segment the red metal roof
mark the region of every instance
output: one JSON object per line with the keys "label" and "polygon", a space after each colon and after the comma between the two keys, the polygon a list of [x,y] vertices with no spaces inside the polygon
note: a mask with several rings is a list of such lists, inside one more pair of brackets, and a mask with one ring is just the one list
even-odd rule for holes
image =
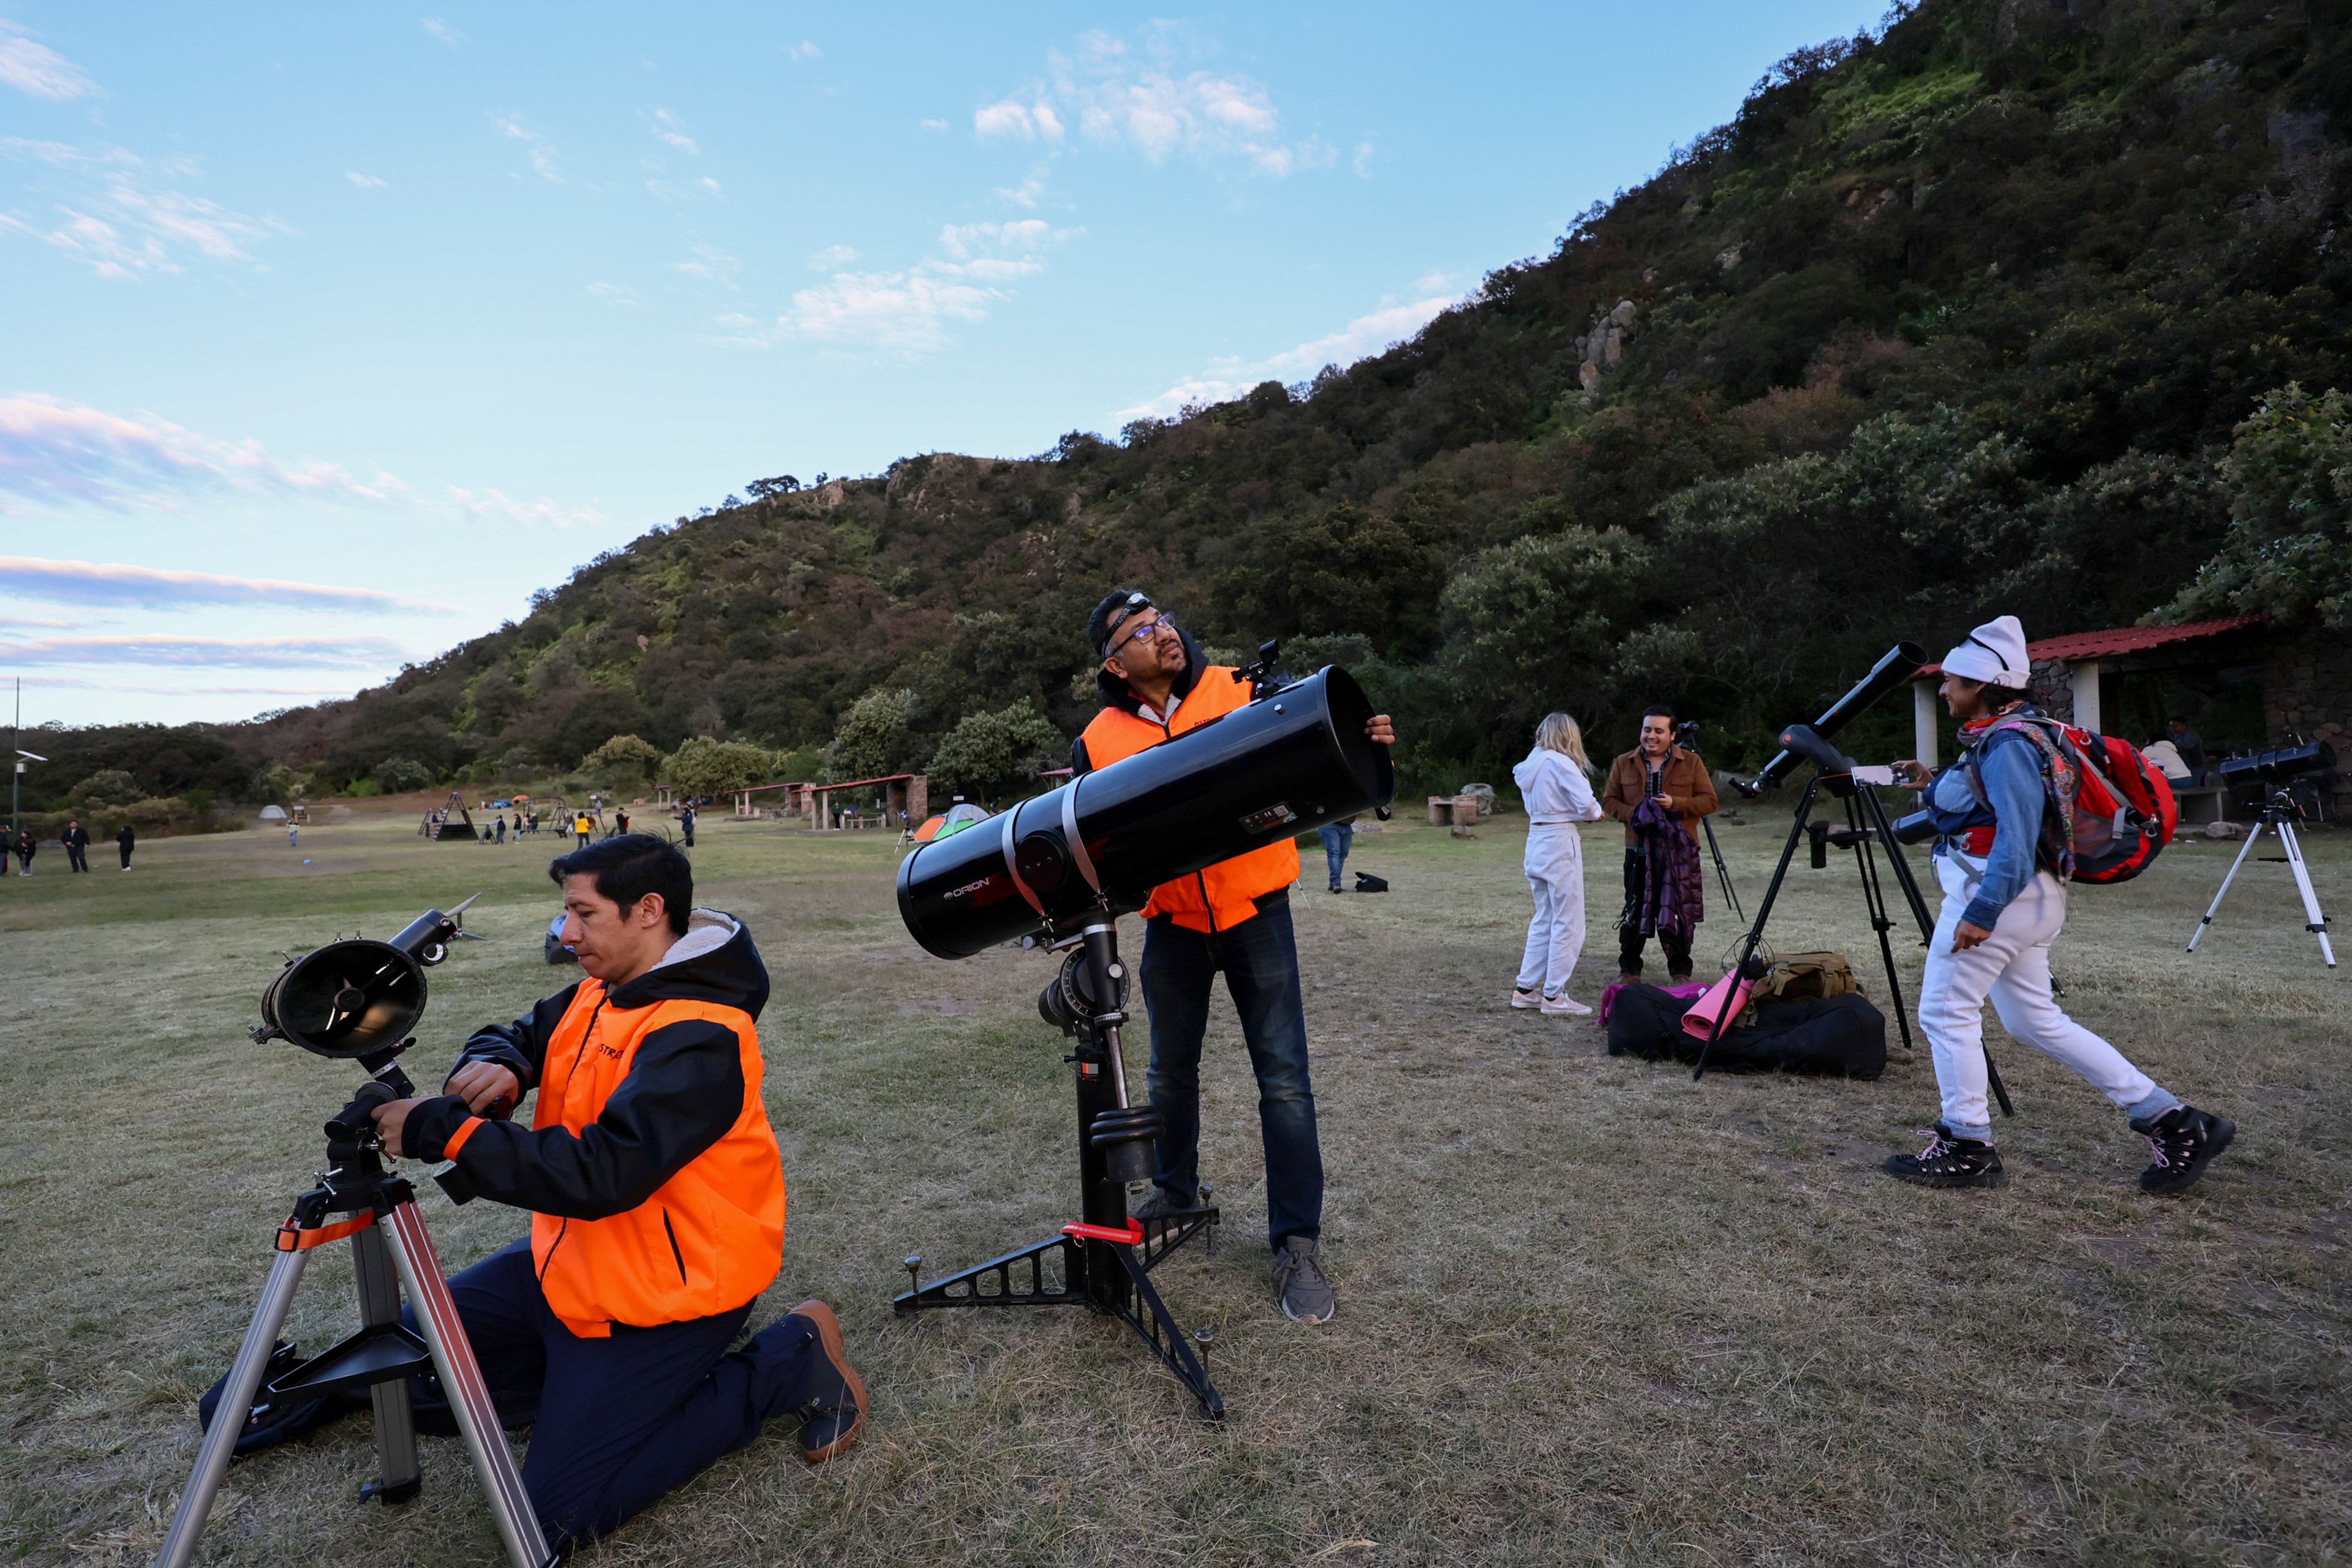
{"label": "red metal roof", "polygon": [[[2126,627],[2071,634],[2028,643],[2027,652],[2031,660],[2074,661],[2144,651],[2238,630],[2264,621],[2263,616],[2249,614],[2172,626]],[[1940,675],[1940,663],[1925,666],[1921,675]]]}

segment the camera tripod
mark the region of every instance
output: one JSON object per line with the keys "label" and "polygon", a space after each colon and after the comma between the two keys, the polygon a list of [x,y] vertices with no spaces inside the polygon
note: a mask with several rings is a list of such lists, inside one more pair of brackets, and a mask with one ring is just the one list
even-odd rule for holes
{"label": "camera tripod", "polygon": [[[1823,772],[1819,763],[1800,801],[1790,835],[1735,968],[1748,973],[1801,840],[1806,837],[1814,804],[1824,788],[1844,801],[1847,823],[1844,829],[1829,828],[1822,837],[1829,842],[1854,848],[1866,908],[1882,952],[1893,1007],[1906,1051],[1914,1049],[1907,1013],[1893,954],[1890,934],[1893,923],[1874,851],[1882,847],[1887,855],[1891,878],[1899,888],[1919,930],[1923,946],[1933,941],[1934,925],[1885,809],[1874,790],[1859,784],[1849,772]],[[1693,1073],[1695,1082],[1703,1076],[1710,1051],[1728,1026],[1732,1009],[1727,1006],[1716,1016]],[[1987,1047],[1985,1057],[1990,1087],[2004,1115],[2014,1116],[2013,1105]]]}
{"label": "camera tripod", "polygon": [[[268,1384],[272,1400],[368,1386],[382,1474],[360,1494],[389,1505],[408,1501],[421,1489],[408,1378],[436,1371],[482,1485],[498,1531],[513,1568],[548,1568],[558,1560],[545,1541],[407,1180],[384,1169],[370,1112],[380,1103],[413,1097],[414,1088],[393,1059],[411,1040],[356,1059],[375,1076],[326,1127],[329,1168],[299,1197],[275,1237],[276,1253],[258,1302],[155,1562],[157,1568],[183,1568],[194,1556],[202,1530],[255,1401],[310,1254],[320,1246],[347,1237],[354,1244],[361,1331]],[[401,1291],[405,1289],[422,1331],[422,1340],[401,1322]]]}
{"label": "camera tripod", "polygon": [[1124,1321],[1192,1395],[1204,1417],[1219,1420],[1225,1408],[1202,1362],[1213,1336],[1205,1329],[1189,1340],[1150,1282],[1149,1272],[1179,1247],[1205,1230],[1213,1248],[1219,1211],[1213,1206],[1139,1220],[1128,1214],[1127,1184],[1152,1177],[1161,1119],[1155,1108],[1129,1105],[1118,1031],[1125,1021],[1129,975],[1117,954],[1115,919],[1106,905],[1077,935],[1051,942],[1071,951],[1039,1002],[1041,1014],[1073,1039],[1078,1130],[1082,1216],[1050,1237],[925,1285],[919,1254],[906,1258],[911,1287],[892,1300],[898,1316],[926,1310],[1082,1305]]}
{"label": "camera tripod", "polygon": [[[1720,886],[1737,918],[1746,918],[1736,891],[1709,816],[1701,816],[1699,820]],[[1687,721],[1676,726],[1675,742],[1704,763],[1696,740],[1697,721]]]}
{"label": "camera tripod", "polygon": [[2210,927],[2233,879],[2266,827],[2274,830],[2285,853],[2281,857],[2263,859],[2282,861],[2290,868],[2306,915],[2306,930],[2315,935],[2326,967],[2336,967],[2329,935],[2329,921],[2321,908],[2301,849],[2294,823],[2305,814],[2290,791],[2281,789],[2265,803],[2261,816],[2224,878],[2215,897],[2189,941],[2186,951],[2193,954],[2202,935]]}

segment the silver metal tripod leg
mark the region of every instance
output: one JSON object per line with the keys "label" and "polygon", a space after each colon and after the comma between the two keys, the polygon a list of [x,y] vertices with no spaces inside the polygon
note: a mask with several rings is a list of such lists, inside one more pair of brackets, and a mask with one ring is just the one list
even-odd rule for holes
{"label": "silver metal tripod leg", "polygon": [[555,1561],[525,1489],[429,1237],[413,1201],[394,1205],[385,1220],[392,1254],[422,1332],[432,1352],[446,1395],[474,1464],[508,1555],[516,1568],[546,1568]]}
{"label": "silver metal tripod leg", "polygon": [[[379,1479],[370,1492],[388,1502],[403,1501],[415,1491],[419,1477],[409,1380],[399,1378],[372,1385],[372,1412],[381,1468]],[[362,1324],[371,1328],[399,1322],[401,1309],[398,1278],[380,1226],[370,1226],[352,1237]]]}
{"label": "silver metal tripod leg", "polygon": [[2200,938],[2211,924],[2233,879],[2260,837],[2265,824],[2257,822],[2224,879],[2215,897],[2190,939],[2186,951],[2193,953]]}
{"label": "silver metal tripod leg", "polygon": [[243,1430],[309,1257],[304,1250],[277,1252],[260,1298],[209,1426],[205,1433],[191,1479],[182,1494],[155,1563],[157,1568],[184,1568],[193,1556],[208,1513]]}
{"label": "silver metal tripod leg", "polygon": [[2327,968],[2336,967],[2326,919],[2319,903],[2292,824],[2282,823],[2279,831],[2288,863],[2301,896],[2307,921],[2307,927],[2316,937]]}

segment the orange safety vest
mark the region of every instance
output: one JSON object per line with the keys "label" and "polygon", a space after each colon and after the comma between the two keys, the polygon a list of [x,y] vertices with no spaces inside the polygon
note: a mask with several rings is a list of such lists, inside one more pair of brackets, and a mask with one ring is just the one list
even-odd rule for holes
{"label": "orange safety vest", "polygon": [[[1295,842],[1286,838],[1217,863],[1195,874],[1157,886],[1142,912],[1147,919],[1164,914],[1181,927],[1205,932],[1230,929],[1256,915],[1255,900],[1296,883],[1301,867]],[[1180,700],[1172,721],[1163,724],[1116,707],[1105,707],[1089,723],[1082,736],[1087,758],[1097,770],[1165,742],[1248,704],[1251,683],[1234,679],[1232,668],[1211,666]]]}
{"label": "orange safety vest", "polygon": [[[779,1150],[761,1098],[762,1062],[751,1015],[725,1005],[674,998],[633,1009],[607,1005],[602,981],[584,979],[547,1045],[533,1126],[564,1128],[576,1134],[593,1121],[628,1073],[642,1038],[667,1025],[704,1018],[733,1032],[740,1042],[744,1101],[730,1129],[635,1209],[597,1221],[533,1214],[532,1250],[543,1293],[555,1315],[580,1338],[608,1337],[614,1323],[645,1327],[714,1315],[747,1304],[769,1286],[781,1266],[787,1203]],[[455,1159],[463,1136],[451,1140],[445,1152]]]}

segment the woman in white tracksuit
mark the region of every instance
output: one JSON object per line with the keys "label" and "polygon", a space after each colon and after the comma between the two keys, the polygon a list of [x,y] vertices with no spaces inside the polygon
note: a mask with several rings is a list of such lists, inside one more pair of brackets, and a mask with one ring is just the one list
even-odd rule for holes
{"label": "woman in white tracksuit", "polygon": [[2068,1066],[2125,1111],[2155,1152],[2139,1184],[2151,1192],[2178,1192],[2193,1183],[2235,1135],[2234,1122],[2195,1110],[2153,1081],[2105,1039],[2071,1018],[2055,1002],[2048,956],[2067,914],[2068,889],[2043,858],[2043,825],[2052,807],[2040,751],[2023,726],[2041,718],[2027,700],[2030,663],[2021,625],[2005,615],[1979,627],[1944,659],[1943,694],[1960,728],[1962,760],[1932,778],[1918,762],[1903,763],[1912,787],[1926,790],[1926,816],[1937,836],[1933,862],[1945,896],[1921,981],[1918,1016],[1932,1049],[1943,1112],[1921,1154],[1890,1156],[1884,1168],[1903,1180],[1935,1187],[2000,1186],[2006,1177],[1991,1140],[1981,1012],[1990,999],[2008,1033]]}
{"label": "woman in white tracksuit", "polygon": [[1591,768],[1575,720],[1555,711],[1538,725],[1534,750],[1513,771],[1531,823],[1523,863],[1536,905],[1510,1005],[1550,1015],[1587,1016],[1591,1008],[1569,997],[1565,991],[1586,936],[1583,864],[1577,824],[1599,819],[1602,813],[1591,784]]}

